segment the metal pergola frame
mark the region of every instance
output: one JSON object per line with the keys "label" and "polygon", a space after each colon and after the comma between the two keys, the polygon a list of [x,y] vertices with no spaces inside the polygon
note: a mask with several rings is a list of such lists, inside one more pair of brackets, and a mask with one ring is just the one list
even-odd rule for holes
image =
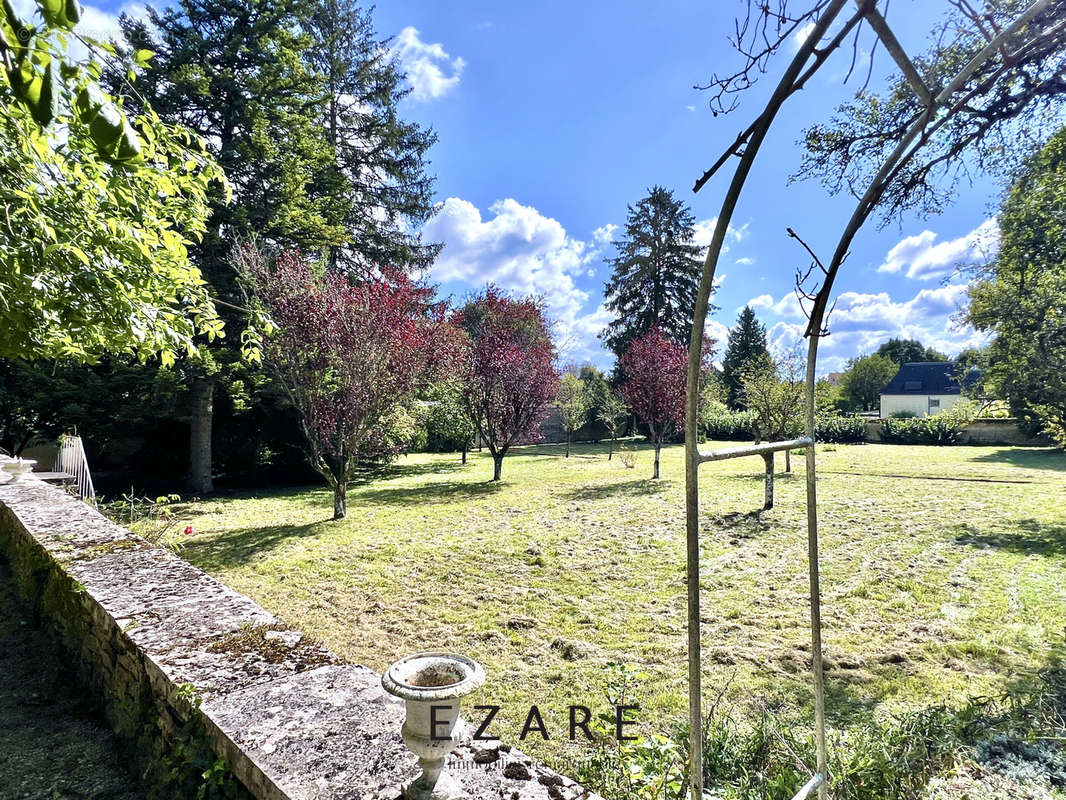
{"label": "metal pergola frame", "polygon": [[[694,187],[697,192],[740,145],[739,161],[724,197],[703,268],[694,314],[688,364],[685,431],[689,710],[690,728],[689,779],[692,800],[703,800],[701,660],[698,469],[702,463],[761,454],[769,461],[775,451],[805,448],[811,644],[817,762],[814,774],[792,800],[803,800],[817,790],[820,800],[826,800],[828,784],[821,619],[815,435],[815,377],[819,339],[823,334],[828,301],[837,274],[858,231],[874,211],[889,185],[937,131],[968,102],[989,86],[983,84],[958,97],[966,83],[979,69],[998,56],[1004,66],[989,79],[994,84],[1021,53],[1047,37],[1060,34],[1066,20],[1059,20],[1043,31],[1027,32],[1028,23],[1049,6],[1052,0],[1033,1],[1006,29],[986,33],[987,45],[940,90],[931,90],[925,84],[873,0],[854,0],[857,8],[823,47],[818,47],[848,4],[848,0],[832,0],[814,23],[810,33],[789,64],[761,114]],[[814,296],[805,335],[808,339],[805,391],[805,436],[791,440],[701,453],[698,448],[698,398],[704,332],[715,273],[730,222],[753,162],[780,108],[801,88],[862,20],[867,21],[896,64],[923,107],[864,192],[843,231],[828,267],[816,261],[825,278]]]}

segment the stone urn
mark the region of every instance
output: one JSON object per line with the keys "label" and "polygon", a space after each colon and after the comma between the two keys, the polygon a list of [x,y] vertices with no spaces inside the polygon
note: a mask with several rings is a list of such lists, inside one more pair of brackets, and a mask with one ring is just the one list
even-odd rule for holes
{"label": "stone urn", "polygon": [[10,478],[10,482],[14,483],[19,481],[25,475],[32,471],[37,462],[34,460],[28,460],[16,458],[3,463],[3,470]]}
{"label": "stone urn", "polygon": [[445,770],[445,760],[459,742],[462,734],[461,699],[477,689],[485,682],[485,673],[481,666],[471,659],[451,653],[425,652],[408,656],[394,663],[382,677],[383,688],[389,693],[404,700],[406,705],[406,717],[401,732],[404,743],[419,759],[423,773],[404,790],[406,800],[451,800],[464,796],[461,787]]}

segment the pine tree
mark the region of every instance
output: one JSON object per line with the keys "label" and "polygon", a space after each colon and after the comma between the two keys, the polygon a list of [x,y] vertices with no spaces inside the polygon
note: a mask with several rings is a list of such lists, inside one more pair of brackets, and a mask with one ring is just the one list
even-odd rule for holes
{"label": "pine tree", "polygon": [[404,75],[389,54],[388,43],[375,37],[371,9],[361,9],[355,0],[317,0],[308,24],[313,43],[309,53],[311,66],[324,77],[327,98],[323,126],[336,160],[331,170],[319,178],[326,192],[340,185],[348,202],[343,217],[347,240],[330,248],[330,265],[361,276],[380,264],[412,271],[429,267],[442,245],[423,243],[416,232],[437,210],[432,200],[434,177],[427,172],[426,153],[436,140],[435,132],[399,118],[397,104],[411,91],[403,85]]}
{"label": "pine tree", "polygon": [[[303,4],[290,0],[181,0],[175,6],[149,10],[149,22],[123,17],[121,23],[127,49],[153,51],[152,66],[126,101],[135,104],[139,95],[147,99],[164,120],[183,123],[204,138],[234,187],[232,200],[216,195],[203,241],[193,254],[215,297],[222,300],[228,337],[210,348],[202,348],[200,359],[179,364],[190,393],[190,454],[189,489],[197,493],[211,491],[214,386],[222,373],[242,370],[237,346],[248,319],[231,308],[242,304],[243,296],[230,260],[231,248],[239,240],[255,236],[279,247],[294,246],[311,252],[345,241],[343,221],[349,206],[342,185],[326,180],[334,166],[333,151],[320,123],[325,116],[326,94],[323,77],[310,67],[306,54],[312,45]],[[122,90],[122,76],[111,76],[116,89]]]}
{"label": "pine tree", "polygon": [[746,408],[743,389],[744,374],[771,365],[771,361],[767,346],[766,329],[759,321],[751,308],[747,305],[739,314],[737,324],[729,332],[727,348],[722,363],[722,379],[727,392],[727,404],[733,408]]}
{"label": "pine tree", "polygon": [[694,218],[690,210],[668,190],[660,186],[653,186],[648,196],[629,208],[625,238],[613,243],[619,256],[608,260],[614,271],[605,288],[606,307],[617,316],[601,335],[608,347],[619,357],[627,350],[631,342],[655,327],[676,344],[688,345],[702,266],[699,247],[693,244]]}

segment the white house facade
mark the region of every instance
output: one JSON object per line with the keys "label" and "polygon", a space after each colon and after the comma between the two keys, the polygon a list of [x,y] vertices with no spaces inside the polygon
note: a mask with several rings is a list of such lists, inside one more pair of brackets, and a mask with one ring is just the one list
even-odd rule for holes
{"label": "white house facade", "polygon": [[888,418],[894,414],[907,413],[922,417],[948,410],[962,400],[962,387],[957,378],[958,366],[957,362],[909,362],[902,365],[896,375],[882,390],[880,401],[880,418]]}

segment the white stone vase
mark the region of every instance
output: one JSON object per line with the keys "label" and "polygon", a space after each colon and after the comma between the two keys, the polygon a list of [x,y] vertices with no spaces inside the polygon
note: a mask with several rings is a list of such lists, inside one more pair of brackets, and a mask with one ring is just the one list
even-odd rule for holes
{"label": "white stone vase", "polygon": [[11,483],[16,483],[26,474],[32,472],[33,468],[37,462],[34,460],[26,460],[17,458],[3,463],[3,471],[9,475]]}
{"label": "white stone vase", "polygon": [[383,688],[389,693],[404,700],[406,705],[406,717],[401,732],[404,743],[419,759],[422,774],[404,790],[406,800],[452,800],[464,796],[461,787],[445,770],[445,760],[461,739],[461,699],[477,689],[485,682],[485,673],[481,666],[471,659],[451,653],[425,652],[408,656],[394,663],[382,677]]}

